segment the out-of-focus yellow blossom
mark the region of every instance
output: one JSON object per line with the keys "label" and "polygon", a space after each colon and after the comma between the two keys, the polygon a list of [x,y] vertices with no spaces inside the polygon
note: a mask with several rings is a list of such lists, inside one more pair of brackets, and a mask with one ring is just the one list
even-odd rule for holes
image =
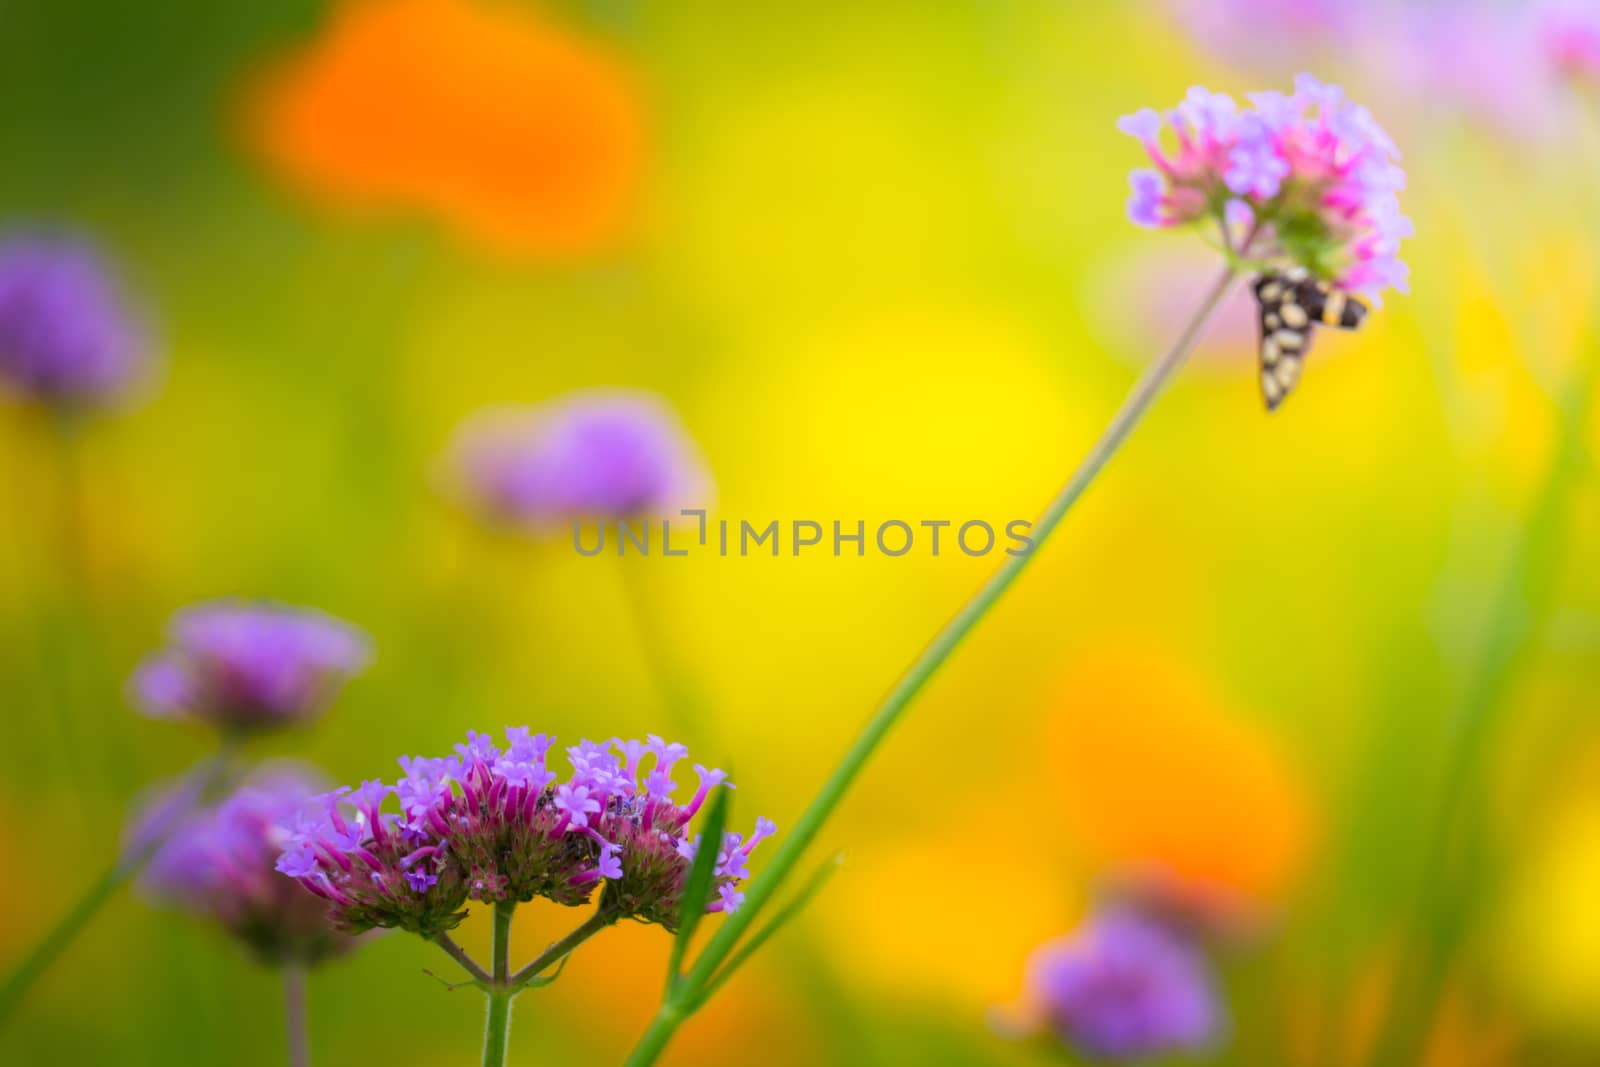
{"label": "out-of-focus yellow blossom", "polygon": [[1556,818],[1534,844],[1530,859],[1514,888],[1505,923],[1502,948],[1506,979],[1534,1011],[1555,1023],[1600,1038],[1600,864],[1600,794],[1590,792]]}

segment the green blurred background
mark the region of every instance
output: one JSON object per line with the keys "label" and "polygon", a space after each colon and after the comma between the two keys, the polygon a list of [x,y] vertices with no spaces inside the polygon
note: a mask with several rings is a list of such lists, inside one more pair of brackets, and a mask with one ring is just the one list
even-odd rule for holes
{"label": "green blurred background", "polygon": [[[320,725],[261,750],[306,757],[339,781],[394,774],[394,756],[444,751],[467,730],[525,723],[567,740],[658,732],[669,721],[624,592],[629,580],[701,712],[670,727],[702,758],[736,771],[736,822],[764,813],[788,827],[888,684],[996,561],[961,556],[612,559],[480,532],[437,491],[437,461],[454,425],[478,408],[598,385],[644,386],[669,397],[709,460],[721,516],[756,519],[1029,518],[1090,443],[1143,363],[1173,334],[1213,268],[1193,237],[1135,231],[1121,209],[1137,148],[1112,128],[1118,114],[1177,100],[1191,82],[1243,93],[1258,80],[1204,57],[1156,9],[1054,2],[492,5],[610,57],[636,96],[644,152],[624,177],[617,235],[584,250],[508,247],[420,210],[350,209],[295,180],[242,119],[261,70],[329,31],[324,4],[9,0],[0,6],[0,222],[64,221],[104,239],[159,324],[165,371],[145,402],[92,424],[80,440],[77,556],[62,538],[61,458],[28,410],[0,405],[0,857],[0,962],[12,960],[109,861],[131,798],[205,754],[208,737],[132,714],[122,684],[175,609],[207,596],[267,596],[321,607],[370,631],[378,658]],[[1552,395],[1583,358],[1597,270],[1576,209],[1594,187],[1578,135],[1513,148],[1470,126],[1390,114],[1370,100],[1408,152],[1415,298],[1394,297],[1358,336],[1322,337],[1303,388],[1275,418],[1259,412],[1250,336],[1223,324],[1022,582],[915,707],[823,836],[848,862],[810,914],[683,1031],[670,1063],[1029,1063],[1049,1055],[992,1033],[989,1009],[1016,998],[1030,948],[1071,928],[1107,865],[1147,859],[1226,884],[1272,916],[1264,943],[1226,963],[1234,1019],[1222,1063],[1350,1063],[1413,921],[1415,884],[1453,715],[1471,699],[1507,607],[1517,616],[1477,799],[1482,897],[1434,1042],[1438,1064],[1595,1062],[1600,1014],[1600,557],[1593,429],[1560,469],[1556,515],[1529,534],[1561,437]],[[273,1063],[282,1061],[277,983],[202,923],[122,895],[79,939],[0,1038],[4,1063]],[[416,938],[389,934],[313,977],[312,1040],[318,1062],[474,1064],[482,1004],[423,975],[449,962]],[[512,1062],[617,1062],[654,1008],[669,938],[628,925],[586,946],[556,985],[518,1000]],[[541,904],[518,913],[517,955],[529,958],[576,917]],[[487,945],[481,908],[462,940]]]}

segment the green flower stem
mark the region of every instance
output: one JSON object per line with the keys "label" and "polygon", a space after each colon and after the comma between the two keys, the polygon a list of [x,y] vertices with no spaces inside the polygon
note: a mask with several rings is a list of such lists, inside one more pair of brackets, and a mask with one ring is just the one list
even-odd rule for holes
{"label": "green flower stem", "polygon": [[307,971],[303,964],[290,963],[283,968],[285,1010],[286,1040],[290,1067],[310,1067],[310,1058],[307,1013]]}
{"label": "green flower stem", "polygon": [[669,994],[627,1061],[628,1067],[642,1067],[654,1063],[683,1020],[698,1006],[697,999],[735,949],[742,935],[789,875],[873,753],[920,690],[1014,582],[1139,421],[1168,379],[1189,354],[1234,281],[1239,269],[1230,263],[1222,272],[1173,347],[1144,373],[1089,453],[1044,511],[1034,528],[1035,549],[1023,555],[1010,557],[931,641],[889,693],[789,834],[784,836],[764,871],[749,887],[743,907],[723,922],[683,980]]}
{"label": "green flower stem", "polygon": [[672,654],[665,644],[650,590],[645,587],[644,577],[632,561],[617,556],[617,569],[623,594],[633,627],[639,654],[668,724],[677,733],[690,735],[692,741],[698,736],[700,700],[677,668]]}
{"label": "green flower stem", "polygon": [[1582,370],[1571,383],[1562,407],[1559,437],[1524,529],[1495,597],[1491,626],[1477,660],[1478,670],[1454,722],[1440,802],[1435,810],[1417,900],[1419,910],[1410,928],[1413,935],[1397,972],[1395,986],[1371,1059],[1372,1064],[1402,1067],[1418,1062],[1435,1019],[1437,1003],[1447,978],[1454,945],[1465,928],[1474,902],[1466,883],[1455,876],[1470,865],[1474,842],[1473,805],[1481,790],[1489,739],[1550,600],[1567,530],[1573,490],[1588,464],[1587,433],[1600,364],[1599,340]]}
{"label": "green flower stem", "polygon": [[550,946],[545,952],[509,978],[509,985],[513,991],[519,991],[529,983],[541,976],[542,972],[565,958],[578,946],[603,929],[617,922],[616,913],[603,902],[591,917],[564,937]]}
{"label": "green flower stem", "polygon": [[554,944],[527,966],[512,974],[509,963],[510,935],[515,901],[495,904],[491,971],[487,971],[445,932],[436,933],[431,939],[471,976],[470,983],[444,983],[451,989],[467,984],[475,985],[485,991],[487,1004],[483,1060],[484,1067],[501,1067],[506,1061],[510,1030],[512,1001],[524,988],[549,984],[555,976],[544,977],[541,972],[561,962],[580,944],[617,920],[617,913],[603,898],[601,905],[590,918]]}
{"label": "green flower stem", "polygon": [[492,981],[487,992],[487,1013],[482,1063],[484,1067],[505,1067],[511,1020],[511,1003],[515,993],[509,982],[509,942],[515,902],[502,902],[495,905],[494,912],[492,970]]}
{"label": "green flower stem", "polygon": [[493,982],[492,976],[486,971],[459,945],[445,931],[434,935],[433,940],[438,945],[470,974],[473,983],[486,988]]}
{"label": "green flower stem", "polygon": [[[137,875],[166,841],[184,812],[180,810],[173,813],[165,825],[152,827],[146,840],[140,848],[120,856],[108,871],[94,883],[13,969],[0,988],[0,1028],[10,1019],[31,987],[67,948],[107,901],[124,885]],[[234,742],[224,741],[223,746],[196,771],[195,798],[202,799],[228,776],[234,750]]]}

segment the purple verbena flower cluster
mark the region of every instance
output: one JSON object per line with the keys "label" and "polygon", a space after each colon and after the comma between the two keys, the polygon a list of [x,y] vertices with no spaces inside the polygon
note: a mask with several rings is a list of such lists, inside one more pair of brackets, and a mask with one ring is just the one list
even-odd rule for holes
{"label": "purple verbena flower cluster", "polygon": [[196,718],[228,730],[254,732],[298,723],[323,710],[347,678],[363,669],[371,657],[367,636],[350,625],[317,611],[263,603],[216,601],[179,612],[170,627],[170,647],[145,660],[131,680],[132,697],[150,716],[160,718]]}
{"label": "purple verbena flower cluster", "polygon": [[581,519],[625,519],[668,515],[683,507],[703,504],[708,481],[700,456],[670,408],[658,396],[639,390],[594,390],[575,393],[536,407],[491,409],[468,420],[458,431],[450,452],[451,473],[461,493],[474,508],[493,520],[536,529],[548,529]]}
{"label": "purple verbena flower cluster", "polygon": [[107,405],[121,398],[148,371],[151,360],[149,337],[131,310],[113,269],[95,246],[79,238],[19,234],[0,240],[0,384],[57,408],[77,409]]}
{"label": "purple verbena flower cluster", "polygon": [[[140,888],[149,898],[210,916],[266,963],[311,963],[351,948],[353,939],[332,929],[322,902],[274,869],[285,834],[280,822],[293,817],[322,787],[312,772],[294,764],[267,765],[213,809],[193,805],[188,782],[158,793],[136,817],[128,838],[134,843],[149,840],[149,827],[156,824],[163,840],[140,878]],[[175,825],[169,826],[173,795],[191,804]]]}
{"label": "purple verbena flower cluster", "polygon": [[[404,776],[393,785],[372,781],[323,795],[316,809],[292,828],[277,867],[329,902],[334,923],[344,930],[397,926],[429,937],[458,923],[467,898],[487,903],[521,902],[540,897],[571,907],[585,903],[600,884],[606,885],[605,905],[616,918],[631,918],[675,928],[681,893],[700,839],[688,836],[688,825],[715,786],[729,785],[723,772],[694,765],[699,784],[688,802],[679,804],[673,769],[688,757],[686,748],[652,735],[645,741],[582,742],[565,750],[572,773],[562,782],[546,763],[555,739],[523,728],[506,729],[506,748],[497,747],[487,735],[472,732],[451,757],[400,759]],[[711,910],[735,911],[751,850],[776,827],[760,818],[749,838],[727,832],[719,848]],[[396,810],[383,810],[392,795]]]}
{"label": "purple verbena flower cluster", "polygon": [[[1137,225],[1170,228],[1210,218],[1220,226],[1231,251],[1246,262],[1302,265],[1319,277],[1375,299],[1382,288],[1406,289],[1407,269],[1398,257],[1400,241],[1412,234],[1411,222],[1401,214],[1398,193],[1406,183],[1396,147],[1367,109],[1345,99],[1341,89],[1301,74],[1292,95],[1273,92],[1251,94],[1252,108],[1241,110],[1232,97],[1195,87],[1178,107],[1164,115],[1149,108],[1119,120],[1119,129],[1141,140],[1156,167],[1133,171],[1129,215]],[[1171,129],[1173,148],[1162,145],[1163,129]]]}
{"label": "purple verbena flower cluster", "polygon": [[1172,930],[1131,910],[1113,909],[1097,915],[1073,935],[1041,946],[1030,959],[1027,972],[1027,1001],[1060,1041],[1087,1057],[1113,1061],[1126,1061],[1204,1049],[1217,1039],[1221,1026],[1221,1009],[1208,967],[1200,953]]}

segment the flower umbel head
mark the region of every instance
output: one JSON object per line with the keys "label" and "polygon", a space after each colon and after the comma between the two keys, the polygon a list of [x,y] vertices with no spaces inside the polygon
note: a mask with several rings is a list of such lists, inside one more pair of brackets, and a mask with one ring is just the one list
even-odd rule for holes
{"label": "flower umbel head", "polygon": [[[699,843],[687,829],[710,789],[727,785],[721,772],[698,767],[699,788],[681,805],[672,769],[688,755],[683,747],[652,736],[646,741],[581,742],[564,750],[570,771],[564,782],[546,764],[555,739],[508,728],[503,749],[487,735],[472,733],[449,757],[401,759],[404,776],[393,786],[375,782],[326,795],[321,810],[292,829],[277,867],[329,901],[336,925],[354,931],[373,926],[397,926],[429,936],[458,922],[467,898],[489,903],[528,901],[539,896],[571,907],[583,904],[603,882],[611,915],[676,927],[679,898]],[[762,818],[749,838],[729,832],[720,843],[711,911],[732,910],[738,906],[737,884],[748,876],[747,861],[757,843],[776,829]]]}
{"label": "flower umbel head", "polygon": [[1072,936],[1043,945],[1028,963],[1026,999],[1029,1010],[1063,1042],[1085,1057],[1124,1062],[1208,1047],[1220,1031],[1220,1010],[1209,970],[1199,954],[1170,930],[1130,911],[1113,910],[1096,916]]}
{"label": "flower umbel head", "polygon": [[[293,817],[319,789],[310,770],[289,764],[266,767],[214,808],[193,811],[172,829],[139,880],[142,891],[154,900],[179,906],[215,919],[228,933],[244,942],[256,956],[269,963],[311,963],[351,948],[352,940],[330,927],[323,902],[274,869],[285,832],[279,824]],[[163,798],[159,797],[138,816],[131,837],[140,839],[139,826],[152,816],[162,818]]]}
{"label": "flower umbel head", "polygon": [[1252,94],[1250,107],[1242,110],[1231,97],[1195,87],[1178,107],[1163,115],[1149,108],[1119,120],[1119,129],[1141,140],[1156,167],[1133,171],[1129,215],[1137,225],[1169,227],[1210,220],[1217,225],[1231,256],[1256,267],[1301,265],[1317,277],[1374,299],[1386,286],[1405,291],[1407,270],[1398,257],[1399,242],[1412,234],[1411,224],[1400,212],[1398,192],[1405,186],[1397,149],[1367,109],[1345,99],[1341,90],[1301,74],[1291,95],[1274,92]]}
{"label": "flower umbel head", "polygon": [[0,384],[55,407],[74,409],[104,406],[122,398],[148,369],[151,349],[145,331],[134,316],[113,267],[93,244],[79,238],[16,234],[0,241]]}
{"label": "flower umbel head", "polygon": [[272,604],[219,601],[184,610],[171,623],[169,647],[143,662],[130,684],[134,698],[151,717],[199,719],[228,730],[257,731],[295,724],[321,712],[347,678],[364,668],[370,657],[369,641],[358,629],[319,612]]}
{"label": "flower umbel head", "polygon": [[484,411],[459,429],[451,453],[451,466],[463,494],[477,510],[496,520],[533,528],[557,528],[577,519],[625,519],[663,515],[700,503],[708,481],[698,452],[672,411],[654,394],[630,390],[595,390],[576,393],[537,407]]}

